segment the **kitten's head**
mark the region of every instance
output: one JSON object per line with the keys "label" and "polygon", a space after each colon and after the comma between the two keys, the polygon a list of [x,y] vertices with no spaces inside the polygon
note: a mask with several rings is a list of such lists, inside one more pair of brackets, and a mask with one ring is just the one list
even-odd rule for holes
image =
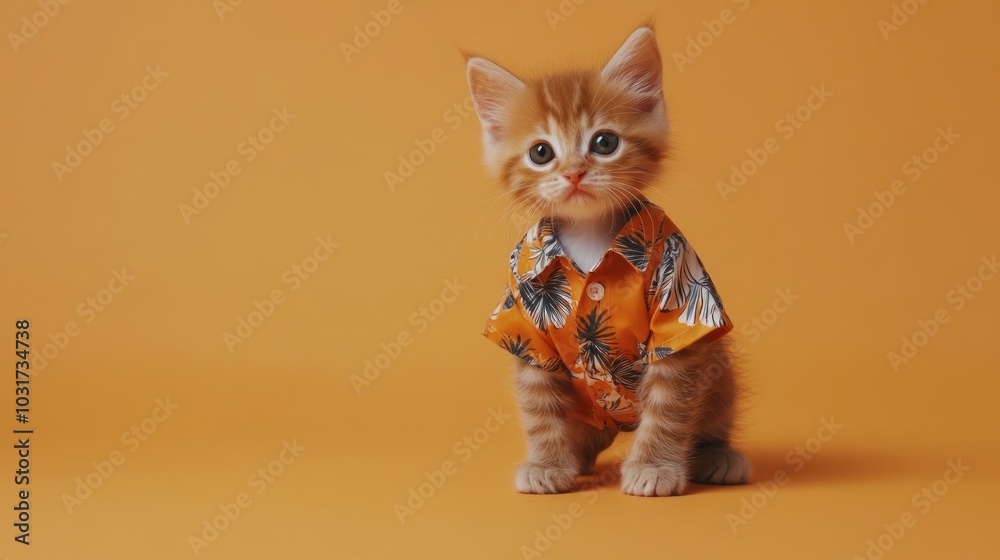
{"label": "kitten's head", "polygon": [[509,187],[516,201],[530,203],[552,217],[587,221],[627,207],[631,201],[642,197],[640,191],[654,179],[666,151],[668,126],[662,88],[662,64],[654,33],[649,26],[635,30],[604,68],[560,73],[523,80],[483,57],[468,57],[467,72],[472,98],[482,125],[486,165]]}

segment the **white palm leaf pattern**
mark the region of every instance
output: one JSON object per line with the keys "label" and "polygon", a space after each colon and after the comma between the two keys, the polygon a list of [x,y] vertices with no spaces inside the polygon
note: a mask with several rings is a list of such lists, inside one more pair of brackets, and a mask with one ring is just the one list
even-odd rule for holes
{"label": "white palm leaf pattern", "polygon": [[516,357],[531,362],[534,351],[531,347],[531,339],[522,340],[521,336],[517,334],[516,339],[504,334],[504,339],[500,342],[500,346]]}
{"label": "white palm leaf pattern", "polygon": [[632,360],[621,353],[608,365],[607,372],[616,384],[624,388],[633,394],[637,394],[643,371],[643,364]]}
{"label": "white palm leaf pattern", "polygon": [[661,311],[670,311],[683,308],[679,321],[690,326],[700,323],[712,327],[719,327],[724,324],[722,303],[710,278],[697,255],[680,232],[675,232],[665,240],[663,260],[657,271],[657,280],[660,291],[659,304]]}
{"label": "white palm leaf pattern", "polygon": [[545,217],[540,223],[536,232],[534,228],[529,234],[529,258],[534,262],[533,273],[536,275],[540,274],[547,264],[556,256],[562,254],[562,250],[555,233],[554,226],[550,218]]}
{"label": "white palm leaf pattern", "polygon": [[620,236],[614,240],[614,248],[621,254],[634,266],[641,271],[645,271],[649,263],[650,259],[649,243],[641,230],[637,230],[625,235]]}
{"label": "white palm leaf pattern", "polygon": [[673,287],[676,263],[682,256],[684,238],[678,232],[673,234],[665,240],[662,259],[654,274],[651,289],[658,295],[660,310],[669,311],[677,307],[668,307],[668,301],[673,294]]}
{"label": "white palm leaf pattern", "polygon": [[524,239],[522,239],[515,247],[511,254],[509,258],[509,265],[510,269],[515,276],[518,274],[518,262],[519,262],[524,243]]}
{"label": "white palm leaf pattern", "polygon": [[512,292],[509,286],[505,286],[501,299],[491,314],[490,319],[494,320],[498,318],[500,312],[508,310],[516,305],[516,301]]}
{"label": "white palm leaf pattern", "polygon": [[518,289],[523,307],[539,330],[545,333],[551,325],[559,329],[563,327],[572,309],[572,298],[570,285],[568,279],[562,269],[556,268],[548,277],[545,282],[541,282],[538,278],[532,275],[527,275],[518,280]]}

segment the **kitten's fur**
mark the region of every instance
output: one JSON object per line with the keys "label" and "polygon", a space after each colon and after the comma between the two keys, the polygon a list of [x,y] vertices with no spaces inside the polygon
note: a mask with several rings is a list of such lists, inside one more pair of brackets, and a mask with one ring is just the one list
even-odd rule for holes
{"label": "kitten's fur", "polygon": [[[662,62],[652,27],[641,27],[633,33],[603,69],[560,73],[523,80],[482,57],[467,55],[468,81],[482,126],[486,165],[508,186],[516,202],[528,204],[555,219],[557,237],[565,251],[583,270],[590,270],[609,247],[631,203],[645,199],[643,191],[655,178],[666,154],[668,126],[662,88]],[[688,481],[725,484],[746,483],[751,471],[746,457],[729,445],[738,390],[727,338],[710,344],[700,342],[646,366],[639,389],[640,417],[631,451],[622,468],[622,491],[631,495],[662,496],[682,494]],[[516,386],[527,436],[528,455],[516,476],[516,489],[526,493],[553,493],[571,491],[576,487],[576,476],[588,472],[599,453],[614,441],[616,430],[600,430],[571,417],[573,405],[570,374],[545,371],[517,360]],[[597,131],[612,131],[622,139],[616,153],[598,158],[587,151],[591,138]],[[554,148],[555,158],[543,167],[531,164],[527,151],[541,139]],[[572,195],[574,173],[581,173],[578,189],[588,193]]]}

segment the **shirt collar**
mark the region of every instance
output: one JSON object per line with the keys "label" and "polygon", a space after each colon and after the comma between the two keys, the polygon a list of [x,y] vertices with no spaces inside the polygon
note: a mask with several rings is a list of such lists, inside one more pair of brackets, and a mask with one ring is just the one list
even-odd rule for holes
{"label": "shirt collar", "polygon": [[[662,228],[665,215],[659,207],[648,201],[638,201],[630,210],[630,214],[625,224],[614,237],[609,252],[617,253],[639,272],[644,272],[651,260],[652,245],[662,236]],[[530,229],[515,248],[511,256],[510,266],[517,276],[533,278],[541,274],[561,259],[584,275],[588,272],[579,268],[567,255],[556,237],[554,223],[551,217],[545,215]]]}

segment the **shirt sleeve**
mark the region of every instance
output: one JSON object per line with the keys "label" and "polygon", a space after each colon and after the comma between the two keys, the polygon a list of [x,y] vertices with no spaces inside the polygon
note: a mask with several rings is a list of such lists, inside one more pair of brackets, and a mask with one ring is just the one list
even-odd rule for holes
{"label": "shirt sleeve", "polygon": [[508,271],[508,283],[498,304],[486,324],[483,335],[513,355],[537,367],[551,371],[560,371],[565,369],[558,354],[553,348],[550,337],[539,330],[524,309],[518,288],[517,280],[513,272]]}
{"label": "shirt sleeve", "polygon": [[650,303],[650,335],[646,345],[648,362],[654,362],[681,350],[699,340],[712,341],[717,340],[732,330],[733,325],[724,309],[716,288],[698,256],[680,232],[675,232],[664,240],[663,256],[653,275],[651,290],[653,297]]}

